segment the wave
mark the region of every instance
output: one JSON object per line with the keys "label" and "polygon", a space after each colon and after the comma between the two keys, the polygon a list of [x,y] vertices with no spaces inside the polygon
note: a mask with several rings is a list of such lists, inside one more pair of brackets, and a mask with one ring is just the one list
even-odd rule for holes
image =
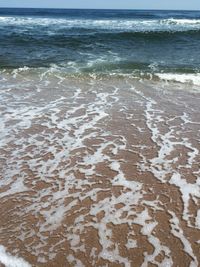
{"label": "wave", "polygon": [[[3,41],[3,44],[7,46],[7,51],[10,49],[9,53],[12,54],[18,46],[24,48],[21,52],[21,60],[30,46],[33,50],[24,56],[27,60],[31,54],[36,59],[40,50],[40,52],[45,64],[45,59],[49,57],[52,61],[47,61],[47,63],[56,63],[58,58],[66,58],[66,51],[68,50],[67,56],[68,60],[75,51],[78,53],[83,52],[94,53],[94,55],[99,54],[100,48],[103,54],[107,54],[107,51],[117,51],[116,47],[123,50],[130,45],[130,49],[133,50],[139,43],[143,42],[148,43],[150,50],[156,43],[154,42],[162,42],[166,46],[168,45],[172,47],[182,44],[182,47],[186,42],[191,46],[195,47],[193,53],[199,49],[200,34],[200,30],[192,30],[173,32],[175,31],[137,31],[127,31],[127,29],[123,31],[102,32],[96,31],[79,29],[71,32],[64,30],[60,31],[58,30],[53,33],[45,32],[39,32],[35,33],[29,32],[21,32],[16,29],[15,32],[0,32],[0,42]],[[2,65],[2,59],[3,55],[0,54],[0,65]],[[59,52],[59,49],[67,49]],[[37,55],[33,55],[34,51],[35,51]],[[158,47],[161,44],[157,43]],[[179,54],[181,50],[176,53]],[[186,58],[183,55],[182,58]],[[147,47],[146,50],[148,52]]]}
{"label": "wave", "polygon": [[[131,64],[126,66],[127,69],[130,68],[129,70],[135,68],[134,70],[128,72],[124,71],[125,72],[113,68],[114,64],[115,63],[105,64],[102,59],[102,66],[100,63],[101,59],[97,62],[93,61],[89,62],[86,66],[82,65],[79,65],[74,62],[69,62],[66,66],[61,66],[53,64],[49,67],[45,67],[35,68],[24,66],[26,67],[11,69],[4,69],[0,70],[0,77],[6,75],[15,78],[19,75],[21,76],[32,77],[37,76],[43,79],[51,76],[58,77],[62,80],[70,78],[82,78],[80,79],[89,78],[93,78],[98,79],[111,77],[122,78],[126,77],[141,80],[148,80],[169,82],[192,85],[200,87],[200,73],[187,73],[188,69],[181,73],[174,70],[174,72],[159,72],[156,66],[148,66],[144,64]],[[104,69],[107,64],[107,70]]]}
{"label": "wave", "polygon": [[196,85],[200,86],[200,73],[192,74],[186,73],[182,74],[174,73],[156,73],[155,76],[162,80],[176,82],[180,83]]}
{"label": "wave", "polygon": [[124,20],[126,19],[79,19],[57,18],[34,17],[30,17],[8,16],[10,17],[0,16],[0,26],[24,26],[29,28],[38,26],[42,28],[47,27],[51,28],[56,26],[60,29],[64,28],[65,29],[75,28],[107,30],[126,31],[144,32],[161,31],[175,31],[200,30],[200,19],[176,19],[172,18],[166,19],[130,19]]}
{"label": "wave", "polygon": [[[105,17],[101,14],[85,16],[81,14],[61,16],[53,16],[45,17],[30,15],[0,15],[0,69],[13,69],[22,68],[25,66],[36,69],[45,68],[50,69],[57,64],[59,70],[67,75],[94,75],[130,75],[138,77],[153,77],[168,80],[198,83],[196,75],[199,71],[200,54],[199,50],[200,44],[200,14],[191,13],[189,18],[182,11],[179,15],[164,13],[156,12],[153,17],[141,17],[134,15],[131,19],[130,14],[125,17],[116,17],[116,13],[110,17]],[[181,76],[171,77],[169,73],[181,75],[189,74],[195,76],[184,78]],[[125,10],[124,16],[127,14]]]}

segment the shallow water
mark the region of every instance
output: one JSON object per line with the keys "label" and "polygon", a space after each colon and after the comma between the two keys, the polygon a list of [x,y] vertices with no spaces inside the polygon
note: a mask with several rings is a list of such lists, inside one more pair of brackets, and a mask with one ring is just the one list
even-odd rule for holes
{"label": "shallow water", "polygon": [[124,77],[97,77],[89,75],[77,76],[65,76],[61,73],[48,71],[44,72],[27,69],[1,72],[0,133],[1,212],[0,225],[0,239],[3,246],[0,250],[0,261],[5,264],[8,257],[21,267],[23,262],[24,266],[96,266],[199,266],[200,226],[199,201],[200,197],[199,146],[200,136],[199,87],[194,85]]}

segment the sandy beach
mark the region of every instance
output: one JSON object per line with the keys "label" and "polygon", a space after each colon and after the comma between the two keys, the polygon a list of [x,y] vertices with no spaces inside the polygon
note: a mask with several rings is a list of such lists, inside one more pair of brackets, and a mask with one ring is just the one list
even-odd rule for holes
{"label": "sandy beach", "polygon": [[38,89],[38,76],[31,72],[25,75],[23,70],[13,76],[13,88],[10,84],[11,74],[5,73],[1,75],[0,111],[1,115],[0,152],[1,198],[0,242],[8,254],[24,259],[22,266],[44,267],[89,266],[129,267],[150,266],[198,267],[200,263],[200,214],[198,210],[200,203],[200,176],[199,166],[200,130],[199,89],[193,85],[152,80],[141,80],[124,77],[85,77],[63,79],[57,75],[45,74],[40,80],[40,85]]}

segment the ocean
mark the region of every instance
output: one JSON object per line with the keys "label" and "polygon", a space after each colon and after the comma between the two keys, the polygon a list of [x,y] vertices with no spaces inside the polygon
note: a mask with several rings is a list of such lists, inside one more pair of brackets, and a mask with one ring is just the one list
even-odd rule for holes
{"label": "ocean", "polygon": [[65,10],[43,9],[0,9],[0,41],[1,45],[0,64],[0,69],[13,69],[26,67],[33,68],[48,68],[53,66],[60,69],[63,73],[108,74],[129,74],[139,76],[143,75],[147,76],[152,75],[160,77],[167,77],[170,79],[176,79],[175,73],[179,79],[186,76],[199,82],[200,42],[199,34],[200,32],[200,12],[182,11],[165,11],[97,10]]}
{"label": "ocean", "polygon": [[143,267],[147,266],[170,267],[175,266],[188,267],[198,267],[200,263],[200,151],[200,11],[110,10],[36,9],[12,9],[0,8],[0,207],[1,211],[0,226],[0,266],[13,267],[123,267]]}

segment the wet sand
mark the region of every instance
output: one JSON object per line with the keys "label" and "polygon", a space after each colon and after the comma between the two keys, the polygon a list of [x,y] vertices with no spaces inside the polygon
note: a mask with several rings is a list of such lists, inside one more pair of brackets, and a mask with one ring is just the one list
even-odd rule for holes
{"label": "wet sand", "polygon": [[85,266],[133,267],[146,266],[198,267],[200,263],[200,157],[199,153],[200,143],[200,91],[195,86],[155,81],[140,81],[128,78],[101,78],[64,79],[54,76],[44,77],[38,81],[37,75],[16,75],[12,81],[9,75],[5,73],[2,82],[0,110],[1,114],[0,121],[1,128],[0,139],[0,197],[1,201],[0,242],[11,255],[25,259],[24,266],[46,267]]}

